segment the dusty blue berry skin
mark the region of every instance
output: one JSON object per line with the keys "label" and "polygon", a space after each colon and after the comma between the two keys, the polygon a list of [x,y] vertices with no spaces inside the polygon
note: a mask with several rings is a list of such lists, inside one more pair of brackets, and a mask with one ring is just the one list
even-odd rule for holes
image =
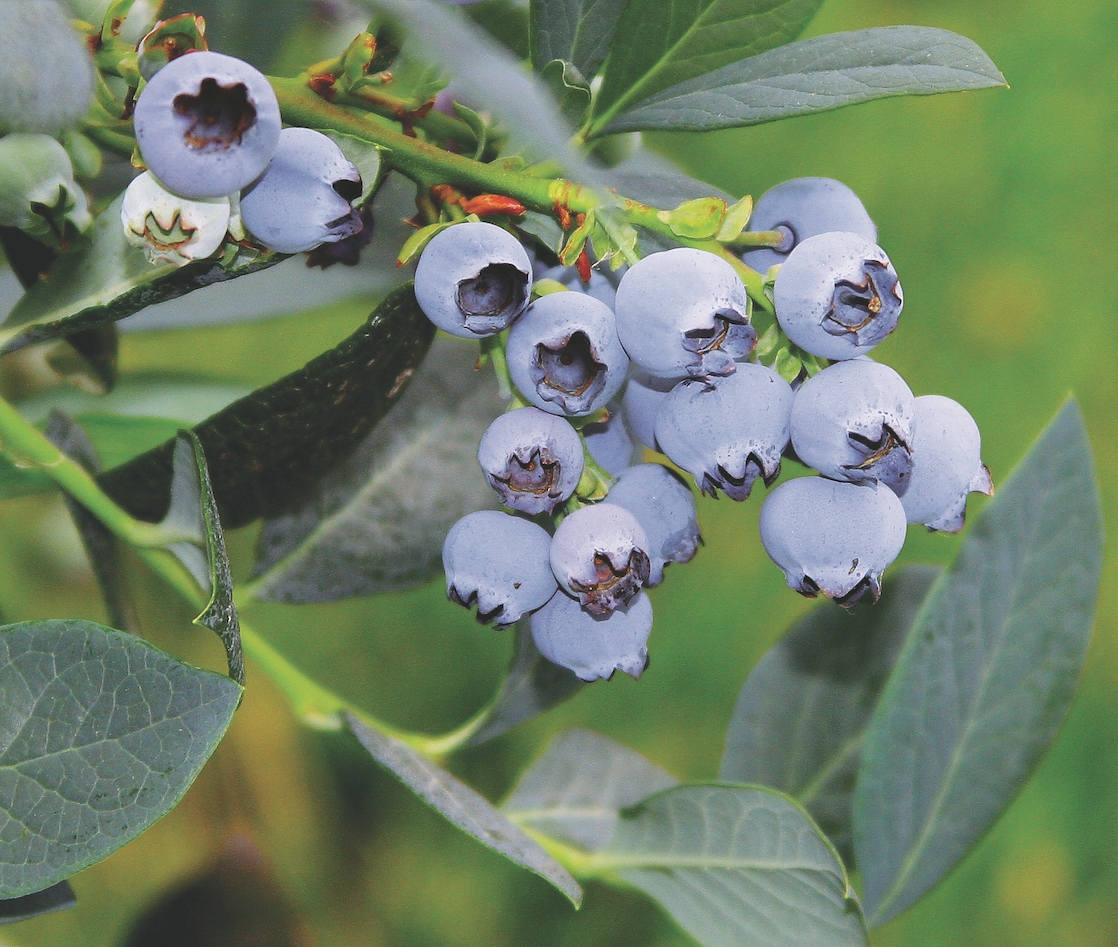
{"label": "dusty blue berry skin", "polygon": [[589,414],[604,406],[623,386],[629,367],[629,360],[618,339],[613,312],[605,304],[590,296],[575,292],[558,292],[536,300],[510,330],[506,350],[510,375],[517,388],[530,403],[550,413],[577,416]]}
{"label": "dusty blue berry skin", "polygon": [[746,232],[784,230],[788,236],[779,249],[759,248],[746,251],[742,256],[743,262],[764,275],[771,266],[783,264],[794,247],[808,238],[829,232],[842,231],[856,233],[872,243],[877,243],[877,229],[857,195],[846,185],[834,179],[818,177],[803,177],[782,182],[763,194],[756,203]]}
{"label": "dusty blue berry skin", "polygon": [[583,283],[577,269],[560,265],[547,269],[538,275],[540,279],[552,279],[562,284],[569,290],[583,293],[592,296],[613,309],[616,295],[616,282],[611,280],[608,276],[596,269],[592,270],[589,283]]}
{"label": "dusty blue berry skin", "polygon": [[617,505],[600,503],[574,511],[561,522],[553,537],[550,552],[552,569],[561,589],[577,597],[583,608],[595,615],[604,615],[627,605],[647,582],[650,572],[649,541],[643,529],[631,513]]}
{"label": "dusty blue berry skin", "polygon": [[655,425],[658,412],[668,393],[683,379],[679,378],[660,378],[651,375],[638,368],[634,368],[625,387],[622,402],[622,408],[627,426],[640,443],[653,450],[660,451],[655,434]]}
{"label": "dusty blue berry skin", "polygon": [[643,457],[643,448],[634,442],[625,424],[621,408],[616,402],[609,407],[609,416],[603,421],[586,424],[581,429],[586,447],[594,461],[602,467],[612,476],[616,477],[635,464],[640,464]]}
{"label": "dusty blue berry skin", "polygon": [[252,235],[267,248],[284,253],[304,252],[326,243],[338,242],[360,232],[362,228],[360,216],[350,202],[361,194],[362,181],[356,166],[345,157],[336,143],[325,135],[311,129],[293,127],[282,130],[272,161],[264,173],[241,198],[240,207],[243,222]]}
{"label": "dusty blue berry skin", "polygon": [[915,410],[912,472],[900,497],[909,523],[925,525],[931,531],[959,532],[964,526],[967,494],[974,491],[992,495],[993,487],[990,471],[981,461],[981,439],[978,427],[967,410],[951,399],[936,394],[915,398]]}
{"label": "dusty blue berry skin", "polygon": [[904,543],[907,525],[902,505],[892,490],[881,484],[855,484],[829,480],[822,477],[807,477],[786,481],[770,493],[762,506],[759,527],[762,544],[769,556],[784,572],[789,586],[809,598],[821,593],[845,606],[853,605],[868,590],[875,602],[879,596],[882,571],[895,560]]}
{"label": "dusty blue berry skin", "polygon": [[580,436],[566,420],[533,407],[525,407],[502,414],[490,424],[479,443],[478,460],[487,479],[507,507],[532,515],[550,512],[574,493],[583,470],[584,454]]}
{"label": "dusty blue berry skin", "polygon": [[571,670],[583,681],[609,679],[617,669],[638,679],[648,664],[647,642],[652,626],[652,609],[646,593],[638,594],[626,608],[616,610],[606,616],[595,616],[580,606],[578,600],[559,590],[545,606],[534,613],[530,619],[531,632],[537,648],[547,660]]}
{"label": "dusty blue berry skin", "polygon": [[424,249],[416,268],[415,293],[421,309],[436,326],[455,336],[473,339],[491,336],[509,327],[523,312],[529,301],[532,284],[532,266],[528,254],[518,240],[502,228],[483,222],[466,222],[449,227],[435,235]]}
{"label": "dusty blue berry skin", "polygon": [[449,532],[443,546],[443,560],[448,598],[466,607],[477,605],[477,620],[484,624],[492,621],[499,627],[510,625],[524,615],[541,607],[556,593],[557,585],[549,563],[550,537],[543,528],[527,520],[498,511],[484,510],[469,514],[456,522]]}
{"label": "dusty blue berry skin", "polygon": [[280,136],[281,124],[277,99],[266,77],[243,60],[213,52],[200,50],[171,61],[154,75],[137,100],[134,116],[135,135],[145,164],[168,189],[188,199],[212,198],[230,195],[249,185],[264,172],[272,158]]}
{"label": "dusty blue berry skin", "polygon": [[756,363],[742,363],[733,375],[704,382],[695,380],[683,381],[666,397],[657,416],[656,439],[662,451],[676,464],[691,473],[702,492],[715,497],[719,489],[732,499],[740,501],[749,497],[755,479],[759,477],[768,485],[775,480],[780,470],[781,455],[788,443],[794,394],[790,385],[773,370]]}
{"label": "dusty blue berry skin", "polygon": [[618,287],[615,304],[618,335],[630,358],[647,373],[661,378],[704,377],[733,373],[737,360],[745,358],[756,344],[757,333],[749,322],[749,303],[744,285],[729,263],[708,252],[690,248],[677,248],[648,255],[627,270]]}
{"label": "dusty blue berry skin", "polygon": [[856,482],[881,481],[899,493],[903,490],[912,470],[915,399],[902,377],[888,366],[866,359],[836,362],[803,383],[796,393],[791,415],[791,441],[796,454],[803,462],[828,478]]}
{"label": "dusty blue berry skin", "polygon": [[616,505],[630,511],[647,535],[650,570],[646,586],[655,586],[663,581],[665,565],[670,562],[685,563],[693,558],[701,541],[696,502],[689,488],[676,474],[660,464],[639,464],[621,473],[617,481],[610,489],[604,503]]}
{"label": "dusty blue berry skin", "polygon": [[874,243],[855,233],[833,232],[812,237],[797,245],[779,271],[774,287],[774,300],[778,322],[788,337],[807,352],[831,360],[853,359],[867,354],[897,327],[903,304],[903,293],[896,272],[884,251]]}

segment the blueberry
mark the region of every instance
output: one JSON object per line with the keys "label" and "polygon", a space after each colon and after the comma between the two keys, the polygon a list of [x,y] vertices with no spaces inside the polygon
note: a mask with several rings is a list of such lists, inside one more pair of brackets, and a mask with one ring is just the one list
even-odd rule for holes
{"label": "blueberry", "polygon": [[649,374],[638,368],[633,368],[625,387],[622,404],[622,408],[627,426],[640,443],[653,450],[660,450],[655,437],[655,425],[658,412],[667,395],[682,379],[678,378],[660,378]]}
{"label": "blueberry", "polygon": [[478,460],[488,480],[506,506],[531,515],[550,512],[574,493],[581,476],[584,464],[583,446],[578,434],[566,420],[533,407],[525,407],[508,412],[495,419],[485,431],[478,448]]}
{"label": "blueberry", "polygon": [[603,502],[619,506],[627,510],[635,517],[647,536],[650,569],[646,587],[662,583],[665,564],[670,562],[685,563],[693,558],[701,541],[695,500],[690,490],[677,474],[660,464],[640,464],[622,472]]}
{"label": "blueberry", "polygon": [[635,517],[620,506],[603,503],[575,510],[560,523],[552,540],[550,555],[552,568],[561,588],[578,598],[584,608],[593,615],[604,615],[628,604],[648,580],[650,571],[647,536]]}
{"label": "blueberry", "polygon": [[586,448],[595,462],[605,469],[609,474],[615,477],[635,464],[640,464],[643,454],[643,448],[635,444],[625,424],[620,406],[615,404],[610,406],[608,416],[605,420],[586,424],[581,429]]}
{"label": "blueberry", "polygon": [[754,347],[758,336],[749,321],[749,301],[743,284],[730,264],[710,252],[689,248],[678,248],[650,254],[627,270],[618,287],[615,306],[618,334],[630,358],[648,373],[662,378],[701,377],[733,373],[736,361],[745,357]]}
{"label": "blueberry", "polygon": [[768,486],[779,475],[781,455],[788,443],[790,418],[795,397],[789,384],[774,371],[757,363],[742,363],[733,375],[704,381],[688,380],[677,385],[665,399],[657,417],[656,438],[663,452],[675,463],[693,475],[702,492],[715,496],[720,489],[734,500],[744,500],[749,496],[755,479],[760,476]]}
{"label": "blueberry", "polygon": [[789,586],[807,597],[821,593],[845,606],[853,605],[868,590],[875,602],[879,596],[881,573],[898,555],[905,541],[906,523],[903,507],[893,491],[883,485],[843,483],[817,476],[789,480],[772,491],[762,506],[759,525],[761,540],[766,552],[784,572]]}
{"label": "blueberry", "polygon": [[531,632],[537,648],[546,659],[571,670],[585,682],[610,678],[616,669],[636,678],[640,677],[648,664],[647,641],[652,627],[652,607],[645,593],[636,596],[627,607],[603,616],[596,616],[581,608],[577,600],[559,590],[545,606],[534,613],[530,619]]}
{"label": "blueberry", "polygon": [[774,297],[777,319],[782,329],[795,344],[811,354],[833,360],[852,359],[866,354],[896,328],[903,304],[903,294],[896,272],[884,250],[856,233],[834,232],[812,237],[797,245],[779,271],[774,287]]}
{"label": "blueberry", "polygon": [[770,267],[784,263],[789,253],[796,245],[813,236],[836,231],[856,233],[872,243],[877,241],[877,230],[857,195],[846,185],[834,179],[815,177],[806,177],[784,181],[764,193],[755,204],[747,229],[751,232],[777,230],[786,231],[786,240],[778,249],[759,248],[746,251],[742,256],[743,262],[761,273],[766,273]]}
{"label": "blueberry", "polygon": [[909,476],[913,460],[913,428],[916,400],[900,375],[887,366],[862,358],[835,363],[804,382],[796,393],[791,415],[791,442],[799,459],[828,478],[852,481],[882,481],[900,493]]}
{"label": "blueberry", "polygon": [[276,149],[281,130],[280,113],[275,93],[264,75],[241,59],[209,51],[198,51],[174,59],[156,73],[138,97],[134,115],[134,130],[143,160],[165,186],[181,196],[194,199],[227,196],[249,185],[265,171]]}
{"label": "blueberry", "polygon": [[584,283],[576,267],[565,267],[560,265],[546,269],[539,275],[538,279],[551,279],[558,282],[569,290],[583,293],[592,296],[613,309],[616,295],[616,283],[597,269],[592,270],[589,283]]}
{"label": "blueberry", "polygon": [[506,350],[511,378],[525,399],[545,411],[573,416],[590,414],[607,403],[622,387],[630,362],[618,339],[613,312],[605,304],[590,296],[574,292],[558,292],[536,300],[510,330]]}
{"label": "blueberry", "polygon": [[230,223],[230,203],[227,197],[198,200],[183,198],[165,189],[149,170],[135,178],[125,191],[121,209],[121,218],[128,241],[141,248],[150,263],[166,262],[180,267],[194,260],[209,257],[219,248],[225,237]]}
{"label": "blueberry", "polygon": [[915,411],[912,473],[900,497],[909,523],[923,524],[930,530],[957,532],[964,526],[966,497],[971,491],[992,495],[993,485],[989,470],[980,460],[981,443],[979,429],[970,414],[957,402],[942,396],[928,395],[915,398]]}
{"label": "blueberry", "polygon": [[556,593],[557,585],[549,563],[550,537],[543,528],[527,520],[498,511],[482,510],[467,515],[456,522],[447,535],[442,552],[448,598],[463,606],[477,605],[477,620],[482,624],[494,621],[499,628],[515,623],[523,615],[541,607]]}
{"label": "blueberry", "polygon": [[480,222],[466,222],[449,227],[435,235],[424,249],[416,268],[415,293],[421,309],[436,326],[455,336],[475,339],[493,335],[508,327],[523,311],[529,300],[532,283],[532,265],[527,253],[515,237],[496,225]]}
{"label": "blueberry", "polygon": [[361,231],[363,226],[359,215],[350,202],[361,194],[362,181],[356,166],[345,157],[336,143],[322,133],[306,128],[287,128],[282,131],[272,160],[264,174],[241,197],[240,207],[244,224],[256,240],[268,248],[283,253],[306,252],[323,244],[341,241]]}

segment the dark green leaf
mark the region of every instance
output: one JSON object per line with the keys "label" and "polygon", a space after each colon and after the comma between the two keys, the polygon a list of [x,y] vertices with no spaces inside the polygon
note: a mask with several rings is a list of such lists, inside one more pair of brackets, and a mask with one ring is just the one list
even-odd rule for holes
{"label": "dark green leaf", "polygon": [[525,3],[514,0],[484,0],[466,5],[463,10],[469,18],[521,60],[527,59],[529,55],[529,12]]}
{"label": "dark green leaf", "polygon": [[899,26],[874,28],[807,39],[730,65],[663,90],[616,117],[606,128],[607,133],[648,129],[699,131],[753,125],[797,115],[819,112],[881,98],[902,95],[924,95],[1002,86],[1007,83],[992,61],[972,40],[947,31],[927,27]]}
{"label": "dark green leaf", "polygon": [[536,647],[531,635],[529,619],[524,618],[517,625],[516,649],[511,667],[494,702],[489,708],[485,721],[469,741],[469,745],[476,745],[497,737],[519,724],[534,718],[575,695],[583,686],[583,682],[571,671],[543,658]]}
{"label": "dark green leaf", "polygon": [[492,369],[475,370],[477,345],[444,336],[436,341],[400,400],[348,461],[327,476],[300,507],[285,515],[268,520],[261,535],[252,593],[263,600],[291,602],[322,602],[415,586],[441,574],[441,549],[449,528],[466,513],[497,506],[496,496],[476,463],[477,445],[487,426],[504,408]]}
{"label": "dark green leaf", "polygon": [[867,940],[861,915],[838,856],[801,808],[777,792],[753,786],[687,785],[661,792],[624,814],[609,845],[593,861],[658,901],[684,930],[706,947],[865,947]]}
{"label": "dark green leaf", "polygon": [[532,61],[538,71],[555,59],[569,62],[588,80],[594,77],[609,53],[625,0],[533,0],[530,7]]}
{"label": "dark green leaf", "polygon": [[653,794],[677,785],[677,781],[665,771],[635,751],[602,735],[584,729],[570,729],[556,736],[543,753],[523,775],[502,809],[520,824],[591,852],[602,850],[614,835],[623,810],[635,805]]}
{"label": "dark green leaf", "polygon": [[368,752],[424,801],[454,824],[503,856],[535,873],[557,887],[577,906],[581,903],[582,889],[566,869],[556,861],[535,841],[474,790],[402,742],[370,727],[348,712],[346,716],[349,727]]}
{"label": "dark green leaf", "polygon": [[[66,503],[101,591],[108,619],[112,627],[134,633],[137,629],[136,618],[127,595],[121,571],[119,543],[115,535],[96,517],[70,496],[65,496]],[[65,454],[91,474],[99,474],[101,467],[97,454],[88,436],[76,421],[61,412],[55,411],[51,414],[45,436]]]}
{"label": "dark green leaf", "polygon": [[188,10],[204,17],[206,21],[206,36],[212,49],[245,59],[265,72],[285,47],[285,38],[306,16],[307,0],[190,0],[189,3],[176,3],[175,8]]}
{"label": "dark green leaf", "polygon": [[1031,773],[1063,721],[1082,668],[1095,612],[1103,544],[1100,503],[1089,442],[1079,409],[1074,400],[1068,401],[975,522],[950,571],[935,584],[916,620],[909,641],[885,690],[866,736],[855,799],[855,848],[871,924],[882,924],[922,896],[961,858],[1004,809]]}
{"label": "dark green leaf", "polygon": [[76,905],[76,896],[68,882],[62,881],[43,890],[12,899],[0,899],[0,924],[12,923],[71,908]]}
{"label": "dark green leaf", "polygon": [[[419,308],[410,283],[391,292],[356,333],[299,370],[233,404],[194,428],[206,455],[215,498],[226,529],[242,526],[261,516],[276,516],[302,501],[323,476],[349,456],[402,393],[430,344],[435,329]],[[101,485],[115,500],[136,517],[157,523],[167,510],[174,444],[173,440],[101,476]]]}
{"label": "dark green leaf", "polygon": [[169,531],[179,531],[197,538],[194,542],[174,543],[170,548],[184,563],[202,587],[210,591],[210,599],[204,611],[193,621],[216,632],[225,647],[230,677],[243,687],[245,679],[239,620],[233,597],[233,584],[224,538],[208,472],[206,458],[196,435],[190,432],[180,432],[175,442],[173,454],[173,472],[168,513],[161,524]]}
{"label": "dark green leaf", "polygon": [[589,84],[571,63],[559,60],[553,60],[545,65],[540,72],[541,77],[546,84],[565,118],[574,125],[580,124],[591,101],[591,92]]}
{"label": "dark green leaf", "polygon": [[177,804],[227,729],[243,690],[227,677],[185,665],[139,638],[88,621],[49,621],[17,623],[0,629],[0,694],[4,710],[0,717],[0,784],[5,802],[0,811],[0,897],[13,898],[41,890],[106,857],[137,836]]}
{"label": "dark green leaf", "polygon": [[885,582],[881,600],[875,606],[863,605],[848,611],[827,602],[807,613],[755,666],[741,690],[729,727],[720,778],[728,782],[762,784],[798,798],[846,859],[851,853],[852,800],[861,740],[878,698],[924,597],[940,570],[930,566],[909,566]]}
{"label": "dark green leaf", "polygon": [[168,264],[149,264],[140,250],[128,243],[120,220],[121,196],[98,215],[90,231],[90,247],[61,256],[52,267],[50,280],[37,282],[15,305],[0,331],[0,353],[9,353],[27,346],[123,319],[153,304],[176,298],[197,289],[270,267],[285,257],[269,252],[224,269],[216,260],[200,260],[178,269]]}
{"label": "dark green leaf", "polygon": [[823,0],[630,0],[622,14],[596,104],[592,132],[599,132],[624,110],[662,90],[795,40],[813,17]]}

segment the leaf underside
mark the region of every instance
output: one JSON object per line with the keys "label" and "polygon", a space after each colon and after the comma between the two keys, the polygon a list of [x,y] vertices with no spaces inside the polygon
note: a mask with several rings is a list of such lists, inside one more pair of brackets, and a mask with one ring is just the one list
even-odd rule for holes
{"label": "leaf underside", "polygon": [[1015,796],[1054,737],[1070,704],[1084,661],[1095,611],[1103,544],[1100,502],[1087,433],[1077,403],[1068,401],[974,523],[953,566],[930,592],[867,733],[855,797],[854,840],[870,923],[883,924],[926,893],[966,853]]}
{"label": "leaf underside", "polygon": [[72,888],[65,880],[43,890],[12,899],[0,899],[0,924],[12,923],[75,907],[77,900]]}
{"label": "leaf underside", "polygon": [[[243,526],[261,516],[278,516],[303,500],[324,474],[348,457],[402,393],[431,342],[435,329],[419,308],[410,283],[391,292],[356,333],[299,370],[230,405],[193,429],[204,450],[222,523],[228,528]],[[103,474],[98,480],[107,493],[133,516],[157,523],[167,510],[175,440],[169,440],[161,446]]]}

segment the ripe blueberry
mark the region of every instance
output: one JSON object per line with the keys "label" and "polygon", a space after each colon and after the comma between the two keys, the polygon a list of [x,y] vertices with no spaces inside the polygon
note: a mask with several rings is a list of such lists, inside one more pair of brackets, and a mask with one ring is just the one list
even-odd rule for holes
{"label": "ripe blueberry", "polygon": [[652,608],[647,595],[641,592],[625,607],[603,616],[593,615],[580,606],[578,600],[559,590],[549,602],[530,617],[530,627],[534,642],[542,655],[548,660],[571,670],[585,682],[610,678],[616,669],[636,678],[640,677],[648,663],[647,641],[652,627]]}
{"label": "ripe blueberry", "polygon": [[552,540],[550,555],[552,568],[561,588],[578,598],[583,608],[595,615],[604,615],[628,604],[648,580],[650,571],[647,536],[635,517],[622,507],[605,502],[575,510],[561,522]]}

